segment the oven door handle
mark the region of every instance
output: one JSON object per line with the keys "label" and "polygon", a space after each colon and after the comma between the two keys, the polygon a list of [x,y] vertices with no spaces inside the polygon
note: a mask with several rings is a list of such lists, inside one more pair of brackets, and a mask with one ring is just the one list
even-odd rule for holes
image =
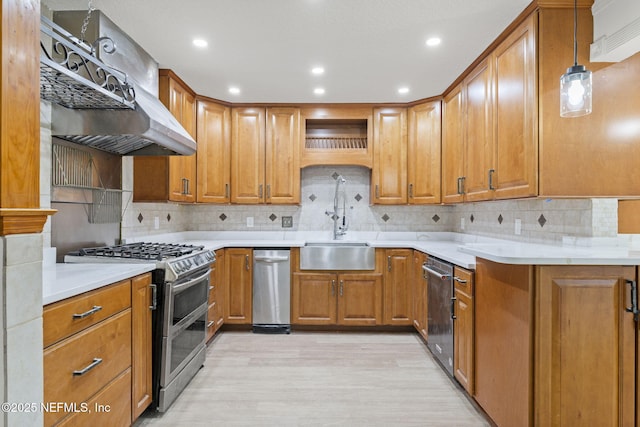
{"label": "oven door handle", "polygon": [[434,275],[442,280],[447,280],[452,276],[449,274],[443,273],[430,268],[431,267],[423,266],[422,268],[429,273],[433,275]]}
{"label": "oven door handle", "polygon": [[182,291],[188,288],[194,284],[204,279],[208,278],[209,275],[211,270],[207,268],[207,271],[203,274],[184,283],[181,283],[173,286],[174,295],[175,294],[179,293]]}

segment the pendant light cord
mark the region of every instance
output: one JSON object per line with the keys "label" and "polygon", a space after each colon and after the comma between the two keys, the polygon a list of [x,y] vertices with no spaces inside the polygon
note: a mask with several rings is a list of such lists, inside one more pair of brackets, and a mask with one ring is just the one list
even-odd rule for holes
{"label": "pendant light cord", "polygon": [[574,0],[574,66],[578,66],[577,57],[577,0]]}

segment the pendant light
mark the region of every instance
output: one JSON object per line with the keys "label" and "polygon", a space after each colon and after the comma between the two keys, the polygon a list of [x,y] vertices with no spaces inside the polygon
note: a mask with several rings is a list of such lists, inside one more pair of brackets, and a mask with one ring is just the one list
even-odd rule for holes
{"label": "pendant light", "polygon": [[561,117],[577,117],[590,114],[592,110],[592,73],[585,66],[577,64],[577,0],[574,0],[574,65],[566,70],[568,71],[560,77],[560,113]]}

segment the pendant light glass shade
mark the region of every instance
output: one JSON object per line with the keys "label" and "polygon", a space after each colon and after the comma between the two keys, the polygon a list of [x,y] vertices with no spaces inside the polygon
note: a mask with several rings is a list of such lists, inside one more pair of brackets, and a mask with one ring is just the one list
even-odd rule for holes
{"label": "pendant light glass shade", "polygon": [[592,113],[592,73],[586,69],[586,67],[577,63],[577,0],[574,0],[574,65],[566,70],[568,71],[560,77],[560,113],[561,117],[578,117]]}
{"label": "pendant light glass shade", "polygon": [[576,117],[586,115],[592,113],[592,73],[581,65],[574,65],[568,69],[566,74],[562,75],[560,79],[560,113],[561,117]]}

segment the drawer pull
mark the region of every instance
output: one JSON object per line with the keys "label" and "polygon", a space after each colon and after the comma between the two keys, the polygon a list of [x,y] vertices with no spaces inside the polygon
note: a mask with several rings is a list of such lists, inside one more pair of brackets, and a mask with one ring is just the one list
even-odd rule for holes
{"label": "drawer pull", "polygon": [[208,328],[212,327],[215,323],[215,322],[216,321],[212,320],[208,322],[207,327]]}
{"label": "drawer pull", "polygon": [[99,358],[94,358],[92,363],[87,366],[81,370],[77,370],[73,371],[73,375],[76,376],[81,376],[85,374],[97,366],[102,363],[103,359]]}
{"label": "drawer pull", "polygon": [[93,306],[93,308],[83,313],[78,314],[76,313],[71,316],[75,319],[82,319],[87,317],[101,310],[102,310],[102,306]]}
{"label": "drawer pull", "polygon": [[467,282],[467,280],[462,279],[456,276],[454,276],[454,280],[459,283],[464,284],[468,283]]}

